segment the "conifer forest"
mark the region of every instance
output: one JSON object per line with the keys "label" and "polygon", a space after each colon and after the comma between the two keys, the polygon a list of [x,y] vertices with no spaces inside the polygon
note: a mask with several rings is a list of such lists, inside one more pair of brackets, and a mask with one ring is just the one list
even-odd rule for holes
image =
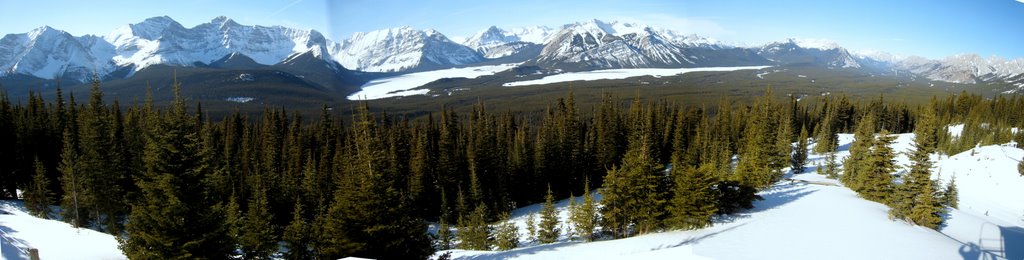
{"label": "conifer forest", "polygon": [[[60,92],[50,101],[35,93],[22,102],[0,97],[0,198],[22,197],[32,214],[115,235],[125,255],[133,259],[219,259],[236,258],[335,259],[352,256],[386,259],[423,259],[445,249],[503,250],[517,248],[521,236],[508,220],[511,209],[538,203],[544,206],[537,216],[529,216],[529,239],[548,244],[565,234],[583,241],[621,238],[668,230],[710,227],[714,218],[750,209],[758,194],[789,172],[799,173],[805,170],[809,144],[818,155],[837,151],[837,133],[856,134],[841,172],[834,167],[817,167],[867,199],[891,206],[889,216],[932,229],[942,225],[945,206],[956,207],[956,184],[944,186],[931,179],[931,153],[956,154],[981,144],[1024,143],[1024,133],[1009,130],[1024,127],[1024,99],[1017,95],[988,98],[966,93],[936,97],[921,105],[879,97],[855,100],[841,94],[799,97],[765,91],[750,103],[723,99],[707,104],[685,104],[654,98],[605,96],[601,103],[588,108],[577,105],[571,92],[550,101],[543,113],[492,111],[481,100],[466,114],[444,106],[439,113],[411,116],[372,111],[365,103],[353,108],[352,116],[339,116],[326,106],[313,118],[273,106],[257,114],[236,113],[212,119],[199,104],[177,94],[181,85],[174,84],[175,97],[169,106],[155,107],[151,100],[129,104],[105,98],[101,82],[94,80],[87,101]],[[912,167],[901,181],[893,180],[893,133],[916,133]],[[552,201],[573,197],[571,201],[569,223],[559,223]],[[964,124],[961,137],[953,139],[944,126]],[[593,196],[600,192],[600,206]]]}

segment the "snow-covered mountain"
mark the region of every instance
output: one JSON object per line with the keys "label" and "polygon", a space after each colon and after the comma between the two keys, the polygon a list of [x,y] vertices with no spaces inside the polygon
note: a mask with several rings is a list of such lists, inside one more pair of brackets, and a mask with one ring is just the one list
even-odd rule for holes
{"label": "snow-covered mountain", "polygon": [[552,67],[565,67],[573,69],[643,68],[660,67],[695,67],[701,64],[702,58],[691,54],[689,45],[683,44],[688,38],[677,33],[665,33],[669,31],[640,24],[592,20],[563,26],[545,45],[539,56],[534,61],[537,65]]}
{"label": "snow-covered mountain", "polygon": [[789,39],[758,46],[724,43],[718,40],[691,33],[633,23],[593,20],[568,24],[555,28],[540,26],[512,28],[489,27],[460,42],[454,41],[438,31],[401,27],[354,34],[351,38],[338,42],[328,39],[315,30],[296,29],[278,26],[242,25],[224,16],[188,29],[169,17],[162,16],[123,26],[102,37],[87,35],[78,37],[46,26],[25,33],[9,34],[0,39],[0,79],[27,78],[47,79],[60,78],[83,82],[95,74],[103,78],[130,77],[136,72],[154,65],[248,69],[287,63],[293,57],[316,58],[325,62],[303,62],[304,65],[319,64],[337,72],[345,68],[356,71],[404,73],[469,66],[515,63],[573,71],[625,68],[676,68],[807,64],[832,68],[868,69],[955,83],[1005,82],[1024,90],[1024,58],[1010,60],[997,57],[986,58],[973,54],[964,54],[937,60],[872,51],[851,52],[833,41],[810,39]]}
{"label": "snow-covered mountain", "polygon": [[995,56],[985,58],[975,54],[963,54],[951,56],[940,60],[933,60],[918,56],[909,56],[895,55],[879,51],[861,51],[856,54],[858,61],[868,64],[876,64],[872,66],[921,76],[931,80],[959,83],[973,84],[983,82],[1004,81],[1024,88],[1024,57],[1011,60]]}
{"label": "snow-covered mountain", "polygon": [[797,39],[791,38],[784,41],[768,43],[757,50],[757,54],[774,62],[782,64],[801,63],[808,63],[826,66],[830,68],[860,68],[861,66],[849,52],[834,42],[825,40],[809,39]]}
{"label": "snow-covered mountain", "polygon": [[436,30],[416,30],[409,27],[401,27],[362,33],[357,33],[331,51],[338,62],[347,68],[361,71],[384,72],[393,72],[436,69],[481,62],[485,59],[478,53],[470,48],[454,42]]}
{"label": "snow-covered mountain", "polygon": [[15,74],[25,74],[45,79],[62,78],[85,81],[95,73],[102,76],[117,68],[111,61],[115,47],[98,37],[90,35],[75,37],[64,31],[58,30],[45,25],[27,33],[15,34],[8,34],[0,40],[0,76]]}
{"label": "snow-covered mountain", "polygon": [[331,60],[327,50],[335,45],[316,30],[305,30],[276,26],[269,27],[241,25],[226,17],[217,17],[208,23],[204,23],[188,29],[167,16],[150,18],[140,23],[122,26],[103,38],[116,47],[116,55],[112,59],[118,66],[131,67],[136,71],[155,64],[191,66],[197,63],[208,64],[234,54],[242,54],[261,65],[273,65],[296,53],[304,53],[313,50],[323,59]]}
{"label": "snow-covered mountain", "polygon": [[553,29],[541,26],[517,28],[508,30],[502,29],[495,26],[492,26],[475,34],[462,44],[475,50],[488,59],[493,59],[514,56],[526,53],[531,53],[523,60],[534,57],[540,46],[547,42],[552,33]]}

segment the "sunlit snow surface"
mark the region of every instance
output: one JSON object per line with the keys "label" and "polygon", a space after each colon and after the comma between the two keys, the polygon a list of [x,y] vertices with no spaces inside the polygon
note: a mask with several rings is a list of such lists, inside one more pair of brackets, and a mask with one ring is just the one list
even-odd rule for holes
{"label": "sunlit snow surface", "polygon": [[600,70],[581,72],[573,72],[547,76],[540,79],[533,80],[510,82],[502,85],[507,87],[531,85],[536,85],[575,81],[583,81],[613,79],[622,79],[641,76],[651,76],[658,77],[669,76],[693,72],[714,72],[744,70],[754,70],[766,68],[769,66],[744,66],[742,67],[716,67],[694,68],[670,68],[666,69],[662,68],[624,69],[616,69]]}
{"label": "sunlit snow surface", "polygon": [[11,260],[16,259],[29,259],[27,253],[24,252],[24,248],[38,248],[40,259],[127,259],[118,248],[118,243],[112,235],[84,228],[74,229],[70,224],[55,220],[40,219],[27,214],[21,201],[0,201],[0,246],[0,257]]}
{"label": "sunlit snow surface", "polygon": [[[956,175],[960,198],[960,210],[953,209],[945,216],[946,224],[938,231],[888,219],[888,206],[865,200],[836,181],[814,173],[817,163],[824,163],[825,156],[810,154],[806,173],[785,176],[792,179],[808,181],[812,183],[782,181],[759,193],[765,200],[754,202],[755,208],[745,212],[717,219],[712,227],[689,231],[671,231],[615,240],[608,240],[586,243],[568,240],[564,235],[554,244],[541,245],[525,239],[525,221],[529,213],[540,212],[540,205],[532,205],[513,211],[512,219],[520,229],[521,247],[507,251],[481,251],[451,250],[453,259],[768,259],[1024,259],[1024,180],[1014,168],[1024,151],[1009,145],[980,146],[973,154],[969,151],[951,157],[934,155],[933,160],[936,164],[933,177],[941,173],[944,185],[952,175]],[[913,134],[899,134],[892,148],[902,154],[896,158],[898,165],[905,167],[910,164],[906,154],[912,151]],[[840,134],[837,162],[842,163],[853,140],[852,134]],[[564,231],[568,200],[562,200],[557,205]],[[902,174],[906,169],[898,169],[894,174]]]}
{"label": "sunlit snow surface", "polygon": [[430,90],[424,89],[410,90],[440,79],[447,78],[474,78],[482,76],[489,75],[516,67],[519,64],[501,64],[503,65],[482,66],[448,69],[413,73],[373,80],[363,85],[362,90],[347,97],[350,100],[369,100],[400,96],[419,95],[425,94]]}

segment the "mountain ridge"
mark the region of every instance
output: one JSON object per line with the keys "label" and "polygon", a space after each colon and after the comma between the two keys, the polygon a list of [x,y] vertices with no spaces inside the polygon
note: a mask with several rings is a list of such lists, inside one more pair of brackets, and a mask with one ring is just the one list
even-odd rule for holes
{"label": "mountain ridge", "polygon": [[[865,51],[849,51],[836,42],[827,40],[790,38],[761,45],[741,47],[698,35],[635,23],[613,21],[607,22],[595,19],[567,24],[556,28],[536,26],[505,29],[492,25],[459,43],[433,29],[418,30],[407,26],[357,33],[342,41],[333,41],[315,30],[297,29],[280,26],[242,25],[223,15],[188,29],[168,16],[159,16],[119,27],[104,36],[87,35],[77,36],[46,26],[23,33],[6,34],[0,41],[0,77],[12,77],[17,74],[43,79],[57,78],[85,83],[93,76],[104,78],[126,78],[147,67],[158,64],[189,67],[243,66],[247,68],[285,64],[289,58],[306,53],[324,61],[329,71],[341,71],[336,65],[348,71],[405,73],[502,62],[578,71],[619,68],[672,68],[724,66],[779,65],[805,63],[836,69],[871,69],[916,75],[931,80],[956,83],[1008,82],[1024,90],[1024,58],[983,57],[976,54],[964,54],[938,59]],[[228,66],[221,60],[235,54],[241,54],[249,60]]]}

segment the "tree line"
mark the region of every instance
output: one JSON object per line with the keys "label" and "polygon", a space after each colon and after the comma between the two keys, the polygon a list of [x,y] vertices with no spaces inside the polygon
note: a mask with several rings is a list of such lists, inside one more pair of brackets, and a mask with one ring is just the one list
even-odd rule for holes
{"label": "tree line", "polygon": [[[892,204],[893,215],[923,225],[934,221],[913,212],[935,212],[933,208],[918,208],[926,193],[933,198],[939,185],[921,178],[929,168],[923,158],[902,185],[892,186],[891,153],[883,150],[887,132],[919,131],[918,152],[957,151],[966,142],[1000,142],[1023,136],[981,130],[1022,124],[1018,111],[1024,104],[1018,96],[987,99],[965,93],[917,107],[880,98],[855,102],[842,95],[817,98],[791,96],[777,101],[770,90],[749,104],[722,99],[715,107],[687,106],[664,100],[623,102],[607,94],[599,105],[584,111],[576,106],[571,93],[554,101],[543,114],[493,113],[480,102],[466,115],[445,107],[440,113],[415,120],[404,116],[370,112],[365,104],[359,105],[351,118],[338,118],[325,106],[318,118],[306,119],[296,113],[269,107],[257,118],[235,113],[217,120],[206,117],[201,104],[189,105],[174,83],[175,99],[169,107],[155,108],[150,97],[142,104],[123,105],[105,101],[99,81],[94,81],[88,100],[80,105],[71,94],[66,102],[59,89],[53,103],[32,94],[23,106],[0,96],[0,142],[8,143],[0,148],[0,197],[13,198],[22,190],[28,209],[42,217],[60,214],[65,222],[118,235],[122,250],[131,258],[265,258],[278,254],[290,259],[355,257],[424,258],[437,249],[456,247],[476,249],[508,248],[517,239],[507,224],[492,226],[518,207],[545,202],[536,240],[548,243],[559,237],[558,219],[551,217],[553,199],[582,195],[585,202],[572,205],[573,235],[588,240],[604,237],[620,238],[667,229],[694,229],[710,225],[713,216],[751,208],[758,192],[780,179],[786,169],[802,172],[806,158],[806,143],[814,142],[817,153],[833,153],[837,148],[837,134],[857,130],[859,140],[849,148],[871,159],[847,158],[843,182],[867,198]],[[965,123],[963,135],[952,139],[941,125]],[[427,234],[427,221],[441,224],[437,234]],[[596,208],[591,189],[600,189],[602,207]],[[889,197],[879,198],[891,189],[905,192]],[[61,212],[50,212],[50,205],[60,205]],[[882,130],[881,138],[864,137]],[[280,241],[288,250],[277,250]]]}

